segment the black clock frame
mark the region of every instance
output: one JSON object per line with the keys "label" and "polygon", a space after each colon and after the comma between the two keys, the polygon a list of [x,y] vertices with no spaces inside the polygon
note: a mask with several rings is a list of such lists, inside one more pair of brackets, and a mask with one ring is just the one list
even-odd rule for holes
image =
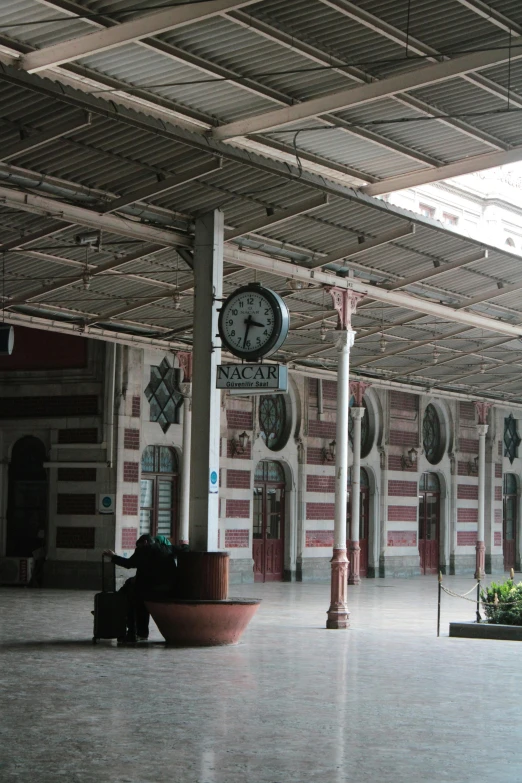
{"label": "black clock frame", "polygon": [[[263,286],[259,283],[251,283],[234,290],[223,303],[219,311],[218,324],[218,331],[224,348],[237,357],[244,360],[255,361],[276,351],[282,344],[287,336],[289,328],[289,313],[286,305],[279,295],[270,289]],[[271,337],[259,350],[243,351],[230,344],[226,337],[223,325],[223,320],[225,316],[226,307],[232,299],[241,294],[247,295],[248,293],[262,295],[270,302],[274,315],[274,327]]]}

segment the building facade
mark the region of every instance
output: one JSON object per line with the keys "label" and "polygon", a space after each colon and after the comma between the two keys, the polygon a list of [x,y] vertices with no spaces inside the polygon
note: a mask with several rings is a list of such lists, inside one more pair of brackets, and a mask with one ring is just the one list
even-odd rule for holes
{"label": "building facade", "polygon": [[[5,581],[23,581],[33,552],[43,545],[46,555],[44,586],[98,588],[100,553],[107,547],[129,556],[140,533],[165,533],[175,541],[187,538],[187,442],[183,432],[190,401],[190,368],[186,355],[18,328],[16,352],[0,359],[0,573]],[[231,582],[329,580],[333,536],[336,406],[336,382],[334,374],[290,370],[288,394],[245,396],[222,391],[219,487],[219,548],[230,552]],[[362,400],[360,516],[361,575],[365,578],[444,573],[473,574],[478,517],[478,415],[472,398],[425,394],[379,383],[352,389],[351,406]],[[493,573],[520,566],[522,452],[519,448],[522,409],[497,404],[489,410],[486,443],[485,507],[486,572]],[[348,480],[348,535],[350,539],[351,484]],[[197,427],[197,410],[191,413]]]}
{"label": "building facade", "polygon": [[520,164],[514,164],[458,177],[427,185],[395,192],[384,198],[390,203],[420,214],[427,218],[439,221],[447,227],[465,235],[495,245],[510,252],[522,253],[522,169]]}

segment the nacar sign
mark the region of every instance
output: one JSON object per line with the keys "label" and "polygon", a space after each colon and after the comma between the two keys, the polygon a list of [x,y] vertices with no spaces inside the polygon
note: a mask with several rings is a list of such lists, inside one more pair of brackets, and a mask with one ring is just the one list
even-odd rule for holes
{"label": "nacar sign", "polygon": [[257,391],[261,392],[265,390],[280,391],[287,391],[288,385],[288,375],[286,367],[273,364],[236,364],[232,365],[218,365],[217,370],[217,389],[239,390],[246,392],[253,393]]}

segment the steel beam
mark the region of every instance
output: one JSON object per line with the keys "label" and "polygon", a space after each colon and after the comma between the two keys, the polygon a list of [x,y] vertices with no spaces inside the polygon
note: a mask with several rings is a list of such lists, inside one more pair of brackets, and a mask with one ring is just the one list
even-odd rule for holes
{"label": "steel beam", "polygon": [[89,114],[81,119],[72,120],[52,128],[45,131],[36,131],[15,143],[9,144],[1,148],[0,153],[0,161],[4,162],[22,155],[27,152],[32,151],[63,137],[87,127],[91,124],[91,119]]}
{"label": "steel beam", "polygon": [[486,3],[481,0],[457,0],[455,1],[477,15],[481,17],[494,26],[508,33],[514,37],[520,37],[522,34],[522,27],[511,19],[500,12],[494,9],[491,5]]}
{"label": "steel beam", "polygon": [[313,269],[326,266],[337,261],[350,259],[376,248],[398,240],[411,235],[415,234],[415,226],[411,224],[395,229],[389,231],[371,239],[365,240],[354,247],[346,248],[334,251],[317,262],[306,268]]}
{"label": "steel beam", "polygon": [[[414,375],[425,369],[433,368],[435,362],[431,361],[431,362],[418,366],[404,369],[390,376],[390,380],[400,377]],[[477,350],[458,353],[453,351],[451,356],[445,359],[439,359],[436,366],[438,367],[461,359],[467,356],[476,355],[480,355]],[[484,351],[500,346],[515,339],[513,335],[508,339],[503,338],[490,343],[482,349]],[[522,325],[513,327],[516,329],[520,329],[522,333]]]}
{"label": "steel beam", "polygon": [[[444,340],[472,330],[474,327],[460,327],[449,332],[437,335],[433,335],[423,340],[406,340],[399,345],[397,349],[386,349],[385,353],[381,353],[363,360],[352,362],[352,367],[354,368],[376,363],[389,357],[408,352],[422,346],[436,343],[439,344]],[[367,335],[362,335],[362,340]]]}
{"label": "steel beam", "polygon": [[436,267],[429,271],[424,271],[407,277],[392,284],[382,284],[388,290],[397,290],[406,287],[415,283],[424,282],[432,277],[440,275],[457,268],[459,268],[488,258],[488,251],[485,250],[472,253],[464,258],[448,262]]}
{"label": "steel beam", "polygon": [[110,214],[100,215],[89,209],[57,200],[53,198],[28,193],[11,188],[0,186],[0,198],[5,205],[12,208],[37,214],[47,217],[53,217],[96,229],[101,229],[141,241],[148,241],[171,247],[182,246],[188,247],[192,246],[192,238],[175,231],[158,228]]}
{"label": "steel beam", "polygon": [[235,228],[229,229],[225,231],[225,241],[227,242],[239,237],[283,222],[296,216],[301,215],[328,204],[328,196],[324,195],[320,195],[311,198],[291,208],[285,210],[281,210],[272,215],[252,220]]}
{"label": "steel beam", "polygon": [[207,161],[177,174],[166,178],[157,182],[147,185],[125,194],[109,203],[103,210],[102,214],[107,214],[121,209],[135,202],[158,196],[164,193],[172,190],[205,175],[210,174],[222,168],[222,158]]}
{"label": "steel beam", "polygon": [[[359,68],[346,66],[343,60],[308,43],[298,40],[293,36],[258,19],[249,15],[245,12],[238,10],[226,15],[233,21],[267,39],[276,42],[280,45],[292,51],[297,51],[312,62],[334,69],[337,73],[358,83],[365,84],[372,80],[370,76]],[[440,116],[439,120],[442,124],[452,127],[493,147],[499,149],[508,148],[504,143],[486,132],[472,126],[461,120]],[[426,103],[410,95],[393,96],[398,102],[418,110],[424,114],[435,116],[443,114],[441,110]]]}
{"label": "steel beam", "polygon": [[473,52],[454,59],[422,66],[416,69],[387,77],[379,81],[313,98],[296,105],[263,113],[259,115],[219,126],[213,129],[214,138],[224,140],[255,133],[263,133],[303,119],[309,119],[325,113],[344,110],[351,107],[369,103],[413,89],[445,81],[478,70],[522,58],[522,54],[518,49],[514,55],[509,47]]}
{"label": "steel beam", "polygon": [[[89,275],[91,277],[114,270],[126,264],[148,256],[158,252],[165,248],[161,245],[152,245],[146,248],[130,254],[126,256],[94,267],[89,264]],[[9,299],[6,303],[6,307],[10,307],[26,303],[41,296],[58,291],[84,279],[82,274],[76,275],[64,282],[52,284],[33,289],[26,293]]]}
{"label": "steel beam", "polygon": [[368,195],[373,196],[389,193],[475,172],[520,161],[522,160],[522,146],[518,146],[511,149],[492,152],[461,159],[457,161],[439,166],[435,168],[412,172],[383,180],[379,182],[369,184],[361,187],[362,191]]}
{"label": "steel beam", "polygon": [[100,340],[107,342],[113,342],[134,347],[156,347],[170,349],[177,348],[187,348],[185,343],[167,340],[163,340],[143,335],[135,335],[94,327],[85,327],[63,321],[54,321],[47,318],[17,313],[6,312],[4,321],[16,325],[20,325],[47,331]]}
{"label": "steel beam", "polygon": [[47,226],[43,228],[9,241],[1,245],[0,246],[0,253],[5,253],[11,250],[22,248],[31,243],[50,236],[54,234],[62,231],[70,227],[70,223],[60,222],[54,222],[51,226]]}
{"label": "steel beam", "polygon": [[343,278],[323,271],[311,270],[301,266],[233,248],[229,245],[226,249],[225,258],[227,262],[262,271],[287,278],[329,286],[335,286],[349,289],[390,305],[411,310],[448,321],[476,327],[494,333],[502,334],[519,339],[522,335],[522,327],[475,313],[460,310],[409,294],[395,291],[387,291],[372,285],[360,282],[355,278]]}
{"label": "steel beam", "polygon": [[210,0],[206,2],[175,6],[125,22],[104,30],[87,34],[23,55],[20,59],[21,68],[32,73],[50,68],[139,40],[151,36],[209,18],[229,10],[247,6],[258,0]]}

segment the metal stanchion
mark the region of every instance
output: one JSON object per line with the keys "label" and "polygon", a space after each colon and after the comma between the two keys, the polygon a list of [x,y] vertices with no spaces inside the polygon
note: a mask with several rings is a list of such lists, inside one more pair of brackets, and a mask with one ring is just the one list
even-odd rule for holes
{"label": "metal stanchion", "polygon": [[476,622],[479,623],[481,622],[480,607],[480,593],[481,581],[479,577],[477,580],[477,586],[476,607]]}
{"label": "metal stanchion", "polygon": [[439,570],[438,585],[438,600],[437,623],[437,637],[441,636],[440,635],[440,623],[441,605],[442,583],[442,574]]}

